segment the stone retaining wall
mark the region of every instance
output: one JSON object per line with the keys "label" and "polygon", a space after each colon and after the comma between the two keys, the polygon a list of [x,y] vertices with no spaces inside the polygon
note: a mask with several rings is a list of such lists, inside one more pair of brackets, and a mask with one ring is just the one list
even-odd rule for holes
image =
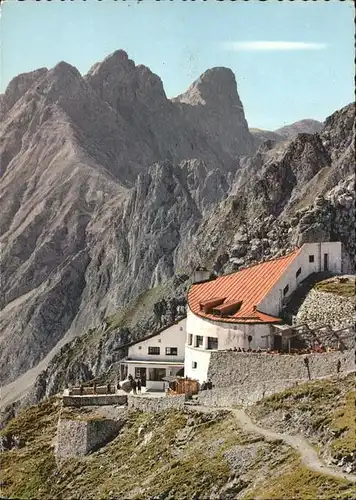
{"label": "stone retaining wall", "polygon": [[294,386],[301,381],[289,380],[285,380],[283,381],[274,381],[271,385],[271,383],[256,382],[252,384],[245,384],[242,386],[237,386],[214,388],[213,389],[200,392],[198,396],[198,401],[200,405],[212,407],[229,407],[236,405],[249,406],[266,397]]}
{"label": "stone retaining wall", "polygon": [[57,429],[57,443],[55,452],[57,461],[61,461],[72,457],[83,456],[95,450],[104,445],[116,436],[122,426],[122,422],[114,420],[81,420],[59,419]]}
{"label": "stone retaining wall", "polygon": [[[341,361],[341,373],[355,370],[355,355],[353,349],[344,352],[316,353],[304,355],[279,355],[252,353],[244,353],[220,351],[212,352],[208,370],[208,375],[211,379],[215,387],[246,386],[262,383],[267,383],[271,388],[273,383],[276,387],[286,381],[293,381],[304,380],[313,379],[337,374],[337,362]],[[304,358],[308,358],[309,370],[305,363]]]}
{"label": "stone retaining wall", "polygon": [[[306,383],[306,379],[300,380],[293,380],[285,380],[269,382],[256,382],[252,384],[245,384],[242,386],[237,386],[214,388],[213,389],[200,392],[198,396],[198,403],[201,405],[211,407],[230,407],[234,405],[240,405],[244,407],[250,406],[256,403],[256,402],[274,394],[281,392],[297,385]],[[351,372],[345,372],[340,376],[345,376]]]}
{"label": "stone retaining wall", "polygon": [[127,404],[127,394],[119,395],[112,395],[74,396],[70,396],[64,395],[62,398],[63,406],[71,406],[75,407],[92,406],[114,405],[118,405],[122,406]]}
{"label": "stone retaining wall", "polygon": [[185,395],[171,396],[163,396],[159,397],[149,396],[137,396],[129,394],[127,398],[128,403],[128,407],[135,409],[139,411],[151,413],[163,411],[169,409],[184,409]]}

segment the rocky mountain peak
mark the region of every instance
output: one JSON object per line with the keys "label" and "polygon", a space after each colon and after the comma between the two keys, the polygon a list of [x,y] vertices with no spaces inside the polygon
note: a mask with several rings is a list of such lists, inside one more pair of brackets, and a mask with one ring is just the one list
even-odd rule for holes
{"label": "rocky mountain peak", "polygon": [[1,114],[8,112],[13,106],[32,86],[35,82],[39,80],[48,72],[47,68],[39,68],[39,69],[29,72],[21,74],[12,79],[8,85],[4,94],[0,96],[1,100],[0,102]]}
{"label": "rocky mountain peak", "polygon": [[311,134],[318,133],[322,129],[323,125],[322,123],[316,120],[312,119],[305,119],[293,123],[289,125],[280,128],[274,131],[276,133],[286,138],[291,138],[295,137],[299,133],[307,133]]}
{"label": "rocky mountain peak", "polygon": [[133,69],[135,66],[134,62],[130,59],[125,51],[121,50],[118,50],[106,57],[103,61],[95,63],[89,70],[86,76],[89,78],[97,74],[101,74],[101,76],[108,75],[114,73],[118,73],[119,71]]}
{"label": "rocky mountain peak", "polygon": [[161,79],[145,66],[141,65],[136,66],[134,62],[128,56],[126,52],[122,50],[118,50],[109,56],[100,63],[95,64],[89,71],[85,78],[94,89],[113,109],[124,113],[127,108],[139,101],[145,101],[153,104],[157,101],[166,100],[166,97]]}
{"label": "rocky mountain peak", "polygon": [[[236,151],[239,151],[239,155],[247,155],[252,153],[254,149],[254,143],[253,138],[249,132],[244,110],[237,91],[236,80],[234,74],[230,69],[222,67],[215,67],[206,71],[190,86],[186,92],[173,99],[173,103],[177,104],[192,124],[199,121],[205,134],[214,136],[217,141],[224,144],[225,151],[236,158]],[[232,164],[230,170],[237,169]]]}
{"label": "rocky mountain peak", "polygon": [[72,81],[79,80],[83,79],[80,73],[75,67],[64,61],[60,61],[62,62],[57,63],[55,67],[48,72],[47,79],[58,82],[60,84],[66,84]]}
{"label": "rocky mountain peak", "polygon": [[189,87],[187,91],[176,98],[178,101],[192,105],[205,105],[210,107],[231,106],[236,105],[242,107],[242,105],[237,92],[236,81],[234,74],[229,68],[221,67],[216,67],[207,70]]}
{"label": "rocky mountain peak", "polygon": [[69,95],[69,94],[74,96],[76,90],[84,84],[83,78],[78,70],[67,62],[61,61],[49,71],[47,73],[36,88],[37,92],[42,95],[51,100],[58,100],[56,99],[64,100],[64,97]]}

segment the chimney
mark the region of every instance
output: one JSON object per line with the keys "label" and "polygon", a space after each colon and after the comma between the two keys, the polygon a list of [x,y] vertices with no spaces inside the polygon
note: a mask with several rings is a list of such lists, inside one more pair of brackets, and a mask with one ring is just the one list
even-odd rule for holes
{"label": "chimney", "polygon": [[204,267],[198,266],[194,272],[193,274],[193,278],[192,283],[194,284],[204,282],[204,281],[208,281],[210,278],[211,272],[206,269],[208,268]]}

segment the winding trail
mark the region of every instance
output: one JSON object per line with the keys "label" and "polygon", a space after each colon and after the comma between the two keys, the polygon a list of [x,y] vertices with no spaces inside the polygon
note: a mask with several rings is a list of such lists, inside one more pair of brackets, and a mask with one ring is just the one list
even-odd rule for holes
{"label": "winding trail", "polygon": [[[356,475],[341,472],[335,468],[326,465],[320,458],[314,449],[302,435],[292,435],[275,432],[269,429],[264,428],[254,423],[244,410],[225,407],[223,408],[215,408],[215,410],[220,409],[228,411],[232,413],[238,421],[243,431],[249,433],[253,433],[261,435],[268,441],[280,440],[297,451],[301,458],[302,463],[308,468],[316,472],[326,474],[334,477],[338,479],[343,479],[351,482],[356,483]],[[191,408],[201,411],[206,411],[208,408],[199,405]]]}
{"label": "winding trail", "polygon": [[324,464],[314,449],[302,435],[293,435],[278,433],[256,425],[246,413],[240,409],[230,409],[239,422],[243,431],[256,433],[262,435],[267,441],[280,440],[295,449],[300,455],[304,465],[315,472],[327,474],[339,479],[344,479],[356,483],[356,475],[344,473],[337,470]]}

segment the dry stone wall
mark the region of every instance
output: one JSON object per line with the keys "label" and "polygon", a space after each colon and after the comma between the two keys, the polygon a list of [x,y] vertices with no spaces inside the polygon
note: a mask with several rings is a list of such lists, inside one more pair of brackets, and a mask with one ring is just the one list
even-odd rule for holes
{"label": "dry stone wall", "polygon": [[144,396],[137,396],[129,394],[127,397],[128,399],[128,407],[139,411],[146,412],[158,412],[163,411],[169,409],[184,409],[185,396],[164,396],[160,397]]}
{"label": "dry stone wall", "polygon": [[127,394],[121,395],[89,395],[85,396],[67,395],[62,396],[63,406],[81,407],[86,406],[98,406],[117,405],[121,406],[127,404]]}
{"label": "dry stone wall", "polygon": [[273,383],[261,382],[256,382],[252,384],[245,384],[241,386],[220,387],[200,392],[198,398],[199,404],[210,407],[224,407],[228,408],[235,405],[249,406],[266,397],[294,386],[301,382],[306,382],[304,381],[285,380],[281,381],[274,381]]}
{"label": "dry stone wall", "polygon": [[[220,387],[239,386],[265,382],[269,384],[278,383],[282,381],[289,380],[295,381],[300,380],[308,380],[310,372],[310,378],[313,379],[324,377],[336,374],[339,359],[341,363],[341,372],[353,371],[355,368],[355,356],[353,350],[342,352],[319,353],[304,355],[277,355],[253,353],[244,353],[220,351],[212,352],[208,372],[208,377],[210,377],[215,387]],[[308,359],[308,367],[304,360],[304,359]]]}
{"label": "dry stone wall", "polygon": [[[340,372],[340,377],[355,370],[355,355],[353,350],[348,350],[343,353],[338,352],[304,355],[274,355],[251,353],[221,352],[212,353],[208,373],[213,383],[214,388],[210,390],[199,392],[199,403],[208,406],[230,407],[236,405],[249,406],[266,397],[307,381],[321,378],[326,378],[337,374],[338,361],[341,361]],[[308,367],[304,360],[304,359],[308,359]]]}
{"label": "dry stone wall", "polygon": [[57,429],[57,443],[55,452],[57,461],[61,461],[72,457],[83,456],[105,444],[115,437],[122,426],[122,422],[114,420],[81,420],[59,419]]}

